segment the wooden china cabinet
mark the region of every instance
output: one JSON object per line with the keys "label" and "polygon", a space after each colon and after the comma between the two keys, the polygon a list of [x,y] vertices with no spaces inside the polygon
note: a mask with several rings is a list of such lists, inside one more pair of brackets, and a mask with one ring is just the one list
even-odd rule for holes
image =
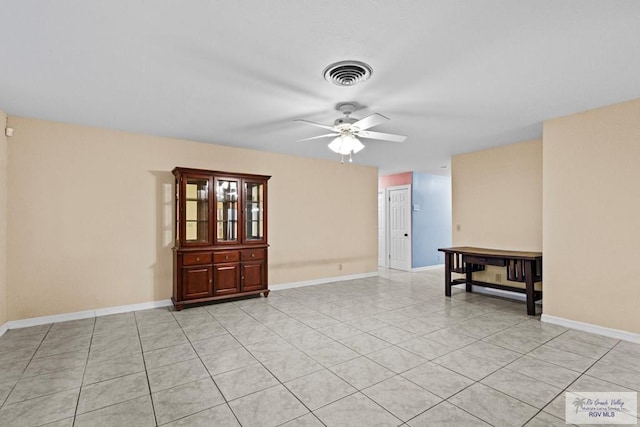
{"label": "wooden china cabinet", "polygon": [[267,235],[267,184],[270,176],[232,173],[176,167],[173,171],[176,191],[175,208],[175,245],[173,249],[174,269],[172,301],[178,311],[186,305],[234,297],[263,293],[265,297],[269,295],[267,273],[268,250]]}

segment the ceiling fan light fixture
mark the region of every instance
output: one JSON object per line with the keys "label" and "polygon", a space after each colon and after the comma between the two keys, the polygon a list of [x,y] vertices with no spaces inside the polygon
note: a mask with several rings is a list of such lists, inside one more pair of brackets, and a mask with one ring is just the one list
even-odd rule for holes
{"label": "ceiling fan light fixture", "polygon": [[351,60],[346,60],[331,64],[324,69],[323,75],[326,80],[336,85],[346,87],[354,85],[367,80],[371,77],[372,69],[368,64],[359,61]]}
{"label": "ceiling fan light fixture", "polygon": [[354,136],[349,134],[350,135],[343,135],[339,136],[332,140],[332,142],[328,144],[328,148],[334,152],[338,154],[345,155],[354,154],[362,150],[365,146]]}
{"label": "ceiling fan light fixture", "polygon": [[378,113],[371,114],[361,119],[350,118],[350,114],[356,110],[357,104],[353,102],[346,102],[337,104],[336,108],[346,116],[335,121],[333,126],[302,119],[296,119],[296,121],[331,131],[331,133],[315,136],[298,140],[299,141],[306,141],[329,137],[333,138],[328,145],[329,150],[341,155],[344,163],[344,156],[349,156],[349,161],[352,162],[352,155],[361,151],[365,146],[358,138],[363,138],[395,142],[403,142],[407,137],[403,135],[399,135],[380,132],[369,131],[368,129],[379,125],[388,121],[388,118]]}

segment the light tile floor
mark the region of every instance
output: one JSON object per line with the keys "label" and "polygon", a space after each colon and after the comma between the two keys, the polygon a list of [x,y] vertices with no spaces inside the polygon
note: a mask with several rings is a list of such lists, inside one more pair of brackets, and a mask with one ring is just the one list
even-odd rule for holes
{"label": "light tile floor", "polygon": [[523,303],[455,290],[453,298],[444,298],[442,270],[415,273],[381,270],[379,277],[271,292],[269,298],[260,297],[195,307],[176,312],[169,309],[155,309],[7,331],[0,339],[0,426],[156,426],[375,426],[480,426],[547,426],[564,425],[565,391],[640,391],[640,345],[541,323],[538,317],[526,316]]}

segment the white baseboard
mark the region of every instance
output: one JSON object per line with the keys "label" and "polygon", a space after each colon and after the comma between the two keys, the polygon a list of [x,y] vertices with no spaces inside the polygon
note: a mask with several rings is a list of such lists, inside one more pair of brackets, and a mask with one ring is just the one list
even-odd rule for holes
{"label": "white baseboard", "polygon": [[364,273],[342,276],[330,277],[326,278],[316,279],[305,281],[285,283],[283,284],[269,285],[269,289],[274,291],[308,286],[330,283],[344,281],[366,278],[375,277],[379,275],[378,272],[372,272],[370,273]]}
{"label": "white baseboard", "polygon": [[541,314],[541,321],[544,322],[561,326],[582,331],[596,334],[640,344],[640,334],[630,332],[622,330],[614,329],[592,324],[582,322],[558,317],[544,314]]}
{"label": "white baseboard", "polygon": [[162,300],[143,303],[120,306],[110,307],[99,309],[68,313],[10,321],[6,322],[0,329],[0,336],[9,329],[15,329],[41,325],[46,324],[103,316],[141,310],[171,306],[172,304],[171,300]]}
{"label": "white baseboard", "polygon": [[[7,322],[0,327],[0,337],[8,330],[28,327],[60,322],[117,314],[141,310],[172,306],[171,300],[161,300],[143,303],[119,306],[69,313],[16,320]],[[295,282],[269,286],[269,290],[280,290],[328,283],[374,277],[378,276],[377,272],[357,274],[317,279],[307,281]]]}
{"label": "white baseboard", "polygon": [[413,268],[412,267],[411,272],[416,272],[425,271],[443,268],[444,266],[444,264],[436,264],[438,265],[433,265],[415,268]]}
{"label": "white baseboard", "polygon": [[134,311],[157,308],[168,307],[174,306],[171,300],[167,299],[168,300],[153,301],[149,302],[130,305],[111,307],[100,309],[95,310],[96,316],[97,317]]}

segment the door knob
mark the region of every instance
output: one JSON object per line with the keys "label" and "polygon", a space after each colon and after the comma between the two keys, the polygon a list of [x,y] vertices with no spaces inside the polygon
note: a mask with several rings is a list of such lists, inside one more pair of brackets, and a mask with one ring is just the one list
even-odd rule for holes
{"label": "door knob", "polygon": [[408,237],[408,233],[405,233],[404,236],[407,237]]}

